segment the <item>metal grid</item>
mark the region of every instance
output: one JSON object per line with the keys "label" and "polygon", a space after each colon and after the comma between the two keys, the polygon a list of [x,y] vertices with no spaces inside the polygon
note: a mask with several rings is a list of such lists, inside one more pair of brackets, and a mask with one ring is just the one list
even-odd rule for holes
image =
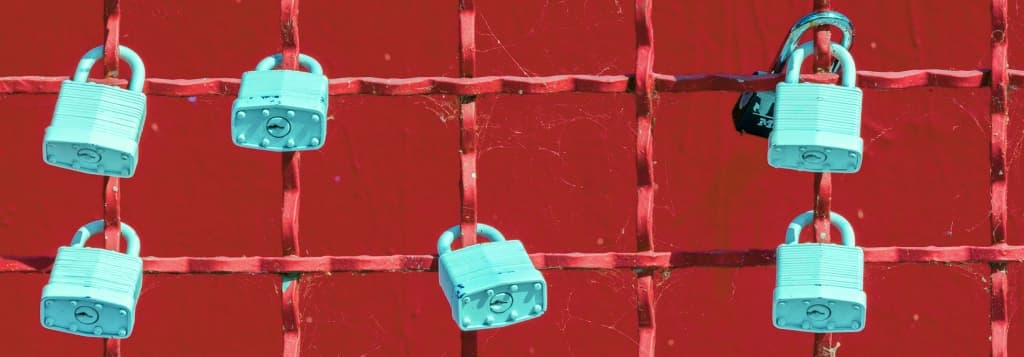
{"label": "metal grid", "polygon": [[[654,47],[651,0],[635,1],[636,54],[635,75],[623,76],[562,75],[541,77],[500,76],[476,77],[475,10],[473,0],[459,0],[460,77],[376,78],[367,77],[330,79],[330,95],[395,95],[458,94],[460,131],[460,220],[463,245],[475,244],[477,217],[476,162],[477,152],[476,95],[501,93],[540,94],[571,92],[610,93],[635,93],[637,114],[637,253],[536,253],[530,255],[538,269],[633,269],[636,273],[639,356],[653,356],[656,334],[653,274],[655,270],[694,267],[748,267],[774,264],[774,250],[698,251],[657,252],[653,245],[653,99],[655,92],[744,91],[771,89],[783,76],[779,74],[758,77],[726,74],[669,75],[653,73]],[[1008,356],[1007,264],[1024,262],[1024,246],[1006,245],[1007,192],[1006,139],[1008,121],[1007,96],[1009,86],[1024,86],[1024,72],[1007,68],[1007,0],[991,0],[991,69],[959,71],[939,70],[915,70],[896,72],[859,71],[857,79],[863,89],[899,89],[916,87],[991,88],[990,186],[991,246],[865,248],[865,263],[988,263],[991,270],[989,282],[990,300],[991,356]],[[303,273],[348,272],[436,272],[436,256],[426,255],[299,257],[298,227],[300,190],[300,153],[282,153],[282,257],[152,257],[143,259],[145,274],[205,274],[218,273],[282,275],[283,356],[298,356],[301,344],[299,288]],[[236,95],[241,80],[232,78],[178,80],[147,78],[144,90],[148,95],[180,97],[197,96]],[[127,81],[118,79],[120,0],[104,0],[104,78],[96,82],[125,86]],[[299,0],[281,0],[282,68],[297,69]],[[120,179],[103,177],[105,245],[108,249],[120,249]],[[66,77],[13,76],[0,78],[0,94],[56,94]],[[829,242],[828,217],[832,192],[831,177],[827,174],[814,174],[815,239]],[[800,75],[806,81],[835,83],[838,76],[828,73],[830,31],[823,26],[815,32],[815,74]],[[0,257],[0,273],[49,272],[54,257],[5,257]],[[478,351],[476,332],[463,332],[461,350],[463,356],[476,356]],[[815,334],[812,356],[829,356],[830,334]],[[120,340],[104,340],[105,356],[120,356]],[[829,10],[830,0],[812,0],[813,11]]]}

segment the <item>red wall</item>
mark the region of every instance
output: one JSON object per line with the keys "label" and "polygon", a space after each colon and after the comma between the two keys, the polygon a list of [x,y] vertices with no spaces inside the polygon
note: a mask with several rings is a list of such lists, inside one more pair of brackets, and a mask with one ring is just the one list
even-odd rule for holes
{"label": "red wall", "polygon": [[[635,250],[635,108],[632,94],[558,94],[541,96],[487,95],[480,97],[479,217],[535,252],[598,252]],[[326,147],[302,156],[302,255],[430,254],[441,231],[458,222],[458,126],[454,96],[371,97],[332,97]],[[919,88],[895,91],[865,90],[864,115],[865,162],[861,173],[835,176],[833,209],[851,218],[862,246],[983,245],[989,243],[988,196],[989,89]],[[280,155],[237,148],[228,140],[231,97],[172,98],[151,96],[137,176],[123,182],[123,218],[141,232],[144,256],[280,256]],[[773,248],[782,241],[787,222],[812,205],[812,175],[769,168],[763,139],[735,134],[729,116],[736,92],[659,93],[655,112],[656,172],[655,249],[662,250]],[[434,356],[458,354],[459,334],[432,273],[344,274],[304,277],[303,351],[308,355]],[[870,319],[862,333],[837,335],[840,356],[979,356],[988,354],[988,298],[986,265],[871,265],[865,270]],[[280,281],[276,276],[218,275],[212,276],[152,275],[146,276],[134,335],[123,344],[126,356],[275,356],[281,353]],[[622,74],[634,71],[633,2],[624,0],[521,1],[477,0],[478,75]],[[457,0],[303,1],[299,23],[302,51],[319,59],[330,77],[458,76]],[[141,53],[151,78],[237,77],[279,46],[279,4],[273,1],[233,0],[122,1],[122,43]],[[805,355],[811,351],[812,335],[776,330],[769,324],[774,267],[672,270],[659,278],[657,294],[658,355]],[[4,138],[0,150],[5,172],[0,190],[0,255],[52,255],[80,225],[101,216],[101,179],[44,165],[38,149],[55,103],[55,95],[0,96]],[[853,19],[858,33],[852,50],[860,70],[895,71],[919,68],[972,69],[989,67],[990,18],[988,2],[859,0],[834,2],[833,7]],[[708,72],[747,73],[767,66],[792,22],[810,10],[811,1],[658,1],[654,5],[656,72],[674,74]],[[629,355],[636,349],[636,314],[631,271],[545,271],[551,290],[550,311],[540,320],[479,334],[483,356]],[[103,41],[101,1],[6,0],[0,75],[70,75],[80,55]],[[0,280],[8,312],[0,339],[6,355],[99,355],[101,342],[43,330],[36,308],[46,274],[2,274]],[[1010,244],[1020,242],[1022,128],[1016,120],[1010,124]],[[1010,63],[1024,52],[1019,2],[1010,1]],[[1010,350],[1024,351],[1024,319],[1016,318],[1010,327]],[[1011,317],[1020,317],[1021,290],[1011,288]],[[1019,94],[1011,92],[1011,115],[1024,111]],[[1024,285],[1024,270],[1012,268],[1011,285]]]}

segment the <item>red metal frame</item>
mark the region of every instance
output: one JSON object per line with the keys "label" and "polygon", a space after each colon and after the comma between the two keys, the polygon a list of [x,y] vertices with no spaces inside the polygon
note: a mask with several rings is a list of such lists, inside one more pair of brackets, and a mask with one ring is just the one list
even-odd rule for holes
{"label": "red metal frame", "polygon": [[[652,20],[652,0],[635,1],[636,55],[635,76],[562,75],[543,77],[496,76],[476,78],[475,10],[473,0],[459,0],[459,78],[435,77],[403,78],[337,78],[330,81],[330,95],[391,95],[458,94],[460,133],[460,223],[463,233],[460,242],[463,246],[476,243],[477,205],[476,170],[477,149],[476,95],[501,93],[540,94],[569,92],[628,93],[636,94],[637,126],[637,253],[535,253],[530,256],[539,269],[633,269],[637,275],[638,356],[654,356],[655,333],[654,270],[694,267],[748,267],[774,264],[774,250],[700,251],[656,252],[653,245],[653,209],[655,185],[653,170],[653,104],[656,92],[741,91],[770,89],[783,78],[781,74],[758,77],[723,74],[666,75],[653,73],[654,43]],[[1009,85],[1024,86],[1024,71],[1010,70],[1007,63],[1007,0],[992,0],[992,70],[917,70],[897,72],[858,71],[859,87],[871,89],[897,89],[919,87],[991,88],[990,195],[991,246],[864,248],[866,263],[986,263],[990,265],[991,356],[1008,356],[1007,264],[1024,261],[1024,246],[1006,245],[1007,191],[1007,99]],[[281,274],[283,282],[282,301],[284,356],[298,356],[301,338],[299,292],[301,274],[331,272],[417,272],[436,271],[436,255],[302,257],[299,243],[300,153],[282,154],[282,257],[173,257],[144,259],[146,274],[178,273],[191,274],[231,273],[242,274]],[[240,81],[233,78],[178,80],[153,78],[146,81],[145,93],[158,96],[235,95]],[[120,0],[104,0],[104,78],[100,82],[125,86],[126,81],[118,79]],[[297,69],[299,49],[298,0],[281,0],[282,68]],[[103,183],[106,248],[120,249],[120,180],[104,176]],[[831,205],[832,182],[829,174],[814,174],[815,240],[830,241],[828,213]],[[0,94],[30,94],[57,93],[65,77],[0,77]],[[837,76],[828,72],[830,31],[824,26],[815,30],[815,74],[801,75],[804,80],[835,83]],[[54,257],[0,257],[0,273],[49,273]],[[831,334],[816,334],[813,356],[830,356]],[[474,356],[478,354],[477,333],[469,332],[462,334],[462,355]],[[120,356],[120,340],[104,340],[105,356]],[[830,0],[812,0],[812,11],[829,10]]]}
{"label": "red metal frame", "polygon": [[[301,253],[299,241],[299,216],[301,187],[300,182],[300,172],[301,152],[284,152],[282,156],[282,216],[281,223],[283,256],[299,256]],[[282,275],[282,296],[283,356],[296,356],[300,355],[301,337],[300,323],[301,319],[300,300],[300,275]],[[282,59],[280,67],[284,69],[299,69],[298,57],[299,53],[299,31],[298,26],[299,0],[281,0],[281,21]]]}
{"label": "red metal frame", "polygon": [[[477,125],[476,97],[472,95],[458,96],[458,113],[460,128],[460,178],[459,182],[460,202],[460,230],[462,234],[460,241],[462,246],[474,245],[477,240],[477,204],[476,167],[478,134]],[[476,71],[475,10],[473,0],[460,0],[459,7],[459,60],[460,76],[464,78],[470,78],[474,76]],[[477,356],[479,351],[477,331],[461,332],[461,356]]]}
{"label": "red metal frame", "polygon": [[[990,211],[991,241],[994,246],[1005,246],[1007,229],[1007,183],[1008,169],[1005,153],[1007,146],[1006,136],[1009,118],[1007,105],[1009,78],[1007,56],[1007,40],[1006,36],[1008,4],[1006,0],[991,0],[992,22],[992,42],[991,103],[990,116],[992,128],[990,150]],[[990,308],[991,356],[1008,356],[1008,326],[1007,293],[1008,287],[1007,264],[1002,262],[990,262]]]}
{"label": "red metal frame", "polygon": [[[653,237],[654,181],[653,158],[653,128],[654,74],[653,70],[654,60],[654,36],[652,20],[652,0],[637,0],[635,4],[636,50],[635,85],[637,129],[637,220],[636,226],[637,251],[642,252],[654,252]],[[655,332],[654,269],[636,269],[636,298],[638,322],[638,356],[653,356],[655,348]]]}
{"label": "red metal frame", "polygon": [[[120,251],[121,220],[120,209],[121,211],[120,197],[121,191],[120,178],[105,176],[103,180],[103,208],[105,249]],[[104,54],[103,61],[105,78],[118,78],[119,70],[120,6],[120,0],[104,0]],[[116,357],[121,355],[121,339],[104,339],[104,354],[108,357]]]}

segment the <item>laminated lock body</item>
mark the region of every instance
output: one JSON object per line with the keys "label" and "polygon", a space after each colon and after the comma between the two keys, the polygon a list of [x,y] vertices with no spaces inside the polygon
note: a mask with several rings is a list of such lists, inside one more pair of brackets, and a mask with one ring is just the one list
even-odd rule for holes
{"label": "laminated lock body", "polygon": [[[741,95],[733,109],[732,116],[735,129],[739,132],[766,138],[770,136],[774,126],[775,114],[775,91],[761,91],[759,92],[746,92]],[[771,73],[764,71],[756,71],[754,75],[766,75]]]}
{"label": "laminated lock body", "polygon": [[46,129],[43,142],[43,160],[51,165],[89,174],[123,177],[133,177],[138,161],[138,149],[146,114],[146,97],[143,93],[101,84],[66,80],[62,84],[51,124]]}
{"label": "laminated lock body", "polygon": [[501,327],[517,323],[541,316],[547,308],[547,285],[540,271],[535,268],[520,241],[511,240],[477,244],[444,254],[439,257],[439,280],[446,298],[451,306],[453,318],[463,331]]}
{"label": "laminated lock body", "polygon": [[258,70],[243,73],[238,97],[233,103],[231,124],[233,141],[237,146],[248,148],[278,152],[312,150],[321,148],[325,142],[328,101],[328,79],[325,75],[289,70]]}
{"label": "laminated lock body", "polygon": [[837,332],[854,332],[864,330],[866,319],[866,295],[863,289],[864,258],[862,248],[832,244],[806,243],[804,244],[782,244],[777,249],[776,286],[774,292],[772,313],[774,325],[781,329],[820,333]]}
{"label": "laminated lock body", "polygon": [[860,135],[863,94],[861,88],[813,83],[794,83],[780,82],[776,87],[774,128],[769,137],[768,163],[773,167],[812,172],[832,172],[851,173],[859,171],[862,162],[863,140]]}
{"label": "laminated lock body", "polygon": [[83,336],[109,338],[127,338],[131,333],[134,325],[136,305],[141,291],[142,279],[142,262],[141,258],[103,249],[83,247],[60,247],[56,257],[48,284],[44,287],[41,302],[41,323],[46,328]]}

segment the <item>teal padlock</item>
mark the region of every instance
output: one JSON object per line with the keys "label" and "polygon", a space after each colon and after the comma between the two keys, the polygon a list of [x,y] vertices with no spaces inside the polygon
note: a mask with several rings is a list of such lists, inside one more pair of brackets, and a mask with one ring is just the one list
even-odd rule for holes
{"label": "teal padlock", "polygon": [[788,61],[785,80],[777,85],[774,129],[769,136],[768,162],[770,166],[800,171],[849,173],[858,172],[862,164],[863,140],[860,135],[863,93],[855,84],[857,74],[855,64],[851,55],[842,45],[830,43],[831,53],[839,60],[842,72],[840,85],[809,83],[798,83],[801,65],[804,59],[813,53],[813,42],[806,42],[793,51]]}
{"label": "teal padlock", "polygon": [[864,257],[863,250],[855,245],[854,231],[849,222],[836,212],[831,212],[831,221],[842,233],[842,245],[823,243],[799,243],[799,236],[802,228],[813,221],[813,211],[809,211],[796,217],[788,226],[785,243],[778,247],[776,253],[776,286],[774,290],[772,316],[774,327],[781,329],[816,333],[857,332],[865,328],[867,300],[863,289]]}
{"label": "teal padlock", "polygon": [[477,223],[478,235],[490,241],[452,251],[450,246],[455,238],[460,235],[460,226],[454,226],[443,233],[438,240],[439,264],[438,263],[440,285],[452,311],[452,317],[461,330],[466,331],[503,327],[539,317],[547,310],[547,284],[542,274],[534,266],[522,243],[517,240],[506,240],[498,230],[490,226]]}
{"label": "teal padlock", "polygon": [[233,141],[237,146],[253,149],[280,152],[315,150],[321,148],[325,143],[328,100],[328,79],[323,73],[321,65],[312,57],[302,54],[298,56],[299,64],[306,68],[309,72],[290,70],[272,70],[281,63],[282,55],[276,54],[265,58],[259,62],[254,71],[245,72],[242,77],[238,97],[234,102],[232,112],[231,130]]}
{"label": "teal padlock", "polygon": [[96,220],[80,228],[73,237],[71,245],[59,248],[48,282],[43,289],[40,310],[41,323],[45,328],[61,332],[90,337],[122,339],[130,336],[134,325],[136,308],[142,284],[143,262],[139,256],[140,244],[136,231],[126,223],[121,224],[122,236],[127,243],[126,254],[104,249],[84,247],[90,237],[103,231],[104,220]]}
{"label": "teal padlock", "polygon": [[62,83],[51,124],[46,128],[43,143],[43,159],[47,164],[89,174],[122,177],[130,177],[134,175],[139,156],[138,150],[146,115],[146,96],[142,91],[145,79],[145,69],[142,61],[134,51],[124,46],[119,46],[120,57],[130,65],[132,76],[127,90],[113,86],[87,82],[88,75],[95,62],[103,56],[103,45],[89,50],[81,59],[72,79]]}

